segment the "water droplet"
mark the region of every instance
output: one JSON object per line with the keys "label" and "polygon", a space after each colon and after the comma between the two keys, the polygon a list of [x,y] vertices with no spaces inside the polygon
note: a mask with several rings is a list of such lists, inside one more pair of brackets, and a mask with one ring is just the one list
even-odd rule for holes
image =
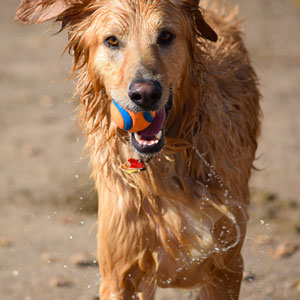
{"label": "water droplet", "polygon": [[64,265],[64,268],[67,268],[67,265]]}
{"label": "water droplet", "polygon": [[11,273],[15,276],[18,276],[19,275],[19,271],[17,270],[15,270]]}
{"label": "water droplet", "polygon": [[81,220],[80,223],[81,225],[85,224],[85,222]]}
{"label": "water droplet", "polygon": [[79,177],[79,175],[77,173],[74,177],[76,178],[74,179],[78,179]]}
{"label": "water droplet", "polygon": [[88,287],[89,290],[91,287],[91,285],[89,283],[87,287]]}
{"label": "water droplet", "polygon": [[72,234],[71,236],[69,236],[70,239],[74,239],[73,238]]}
{"label": "water droplet", "polygon": [[128,276],[130,278],[133,276],[129,273]]}
{"label": "water droplet", "polygon": [[185,277],[183,277],[183,280],[186,281],[188,279]]}

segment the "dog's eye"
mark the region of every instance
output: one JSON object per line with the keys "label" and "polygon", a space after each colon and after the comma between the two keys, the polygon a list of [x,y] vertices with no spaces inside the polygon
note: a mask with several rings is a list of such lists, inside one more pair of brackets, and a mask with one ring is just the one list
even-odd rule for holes
{"label": "dog's eye", "polygon": [[162,46],[165,46],[170,44],[173,39],[174,39],[175,35],[167,31],[162,31],[158,37],[158,44]]}
{"label": "dog's eye", "polygon": [[118,39],[114,36],[110,36],[112,37],[108,37],[105,41],[105,43],[108,47],[117,48],[119,45],[119,43]]}

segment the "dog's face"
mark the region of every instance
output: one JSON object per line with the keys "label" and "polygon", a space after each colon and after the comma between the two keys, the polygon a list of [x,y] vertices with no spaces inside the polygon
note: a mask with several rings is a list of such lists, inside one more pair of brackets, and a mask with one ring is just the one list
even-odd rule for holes
{"label": "dog's face", "polygon": [[96,13],[91,26],[95,28],[93,35],[95,41],[91,46],[89,65],[95,77],[100,79],[109,98],[114,100],[124,107],[132,111],[156,111],[156,117],[150,127],[138,133],[131,134],[131,144],[140,154],[152,154],[160,151],[164,145],[164,132],[163,128],[172,102],[172,91],[180,86],[181,81],[189,62],[189,47],[187,35],[187,21],[185,17],[171,1],[117,1],[110,2]]}
{"label": "dog's face", "polygon": [[172,95],[180,86],[190,67],[196,35],[200,35],[211,40],[215,40],[216,36],[212,29],[205,23],[198,8],[199,0],[74,0],[54,0],[47,2],[43,1],[23,0],[17,14],[17,19],[31,23],[38,23],[56,17],[71,28],[70,35],[78,39],[72,47],[74,51],[83,51],[88,68],[89,76],[94,86],[104,89],[109,101],[114,100],[122,106],[132,111],[156,111],[156,116],[150,126],[141,132],[131,134],[131,144],[140,154],[151,154],[159,152],[164,146],[164,128],[169,111],[172,105]]}

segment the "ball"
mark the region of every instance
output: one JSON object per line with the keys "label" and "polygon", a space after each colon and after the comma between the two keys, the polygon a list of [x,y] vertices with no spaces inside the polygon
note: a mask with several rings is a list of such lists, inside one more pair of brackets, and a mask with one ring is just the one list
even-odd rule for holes
{"label": "ball", "polygon": [[127,131],[132,132],[137,132],[141,131],[145,129],[150,125],[154,118],[156,113],[155,111],[145,112],[135,112],[128,110],[120,105],[114,100],[113,100],[111,104],[111,117],[113,122],[120,128]]}

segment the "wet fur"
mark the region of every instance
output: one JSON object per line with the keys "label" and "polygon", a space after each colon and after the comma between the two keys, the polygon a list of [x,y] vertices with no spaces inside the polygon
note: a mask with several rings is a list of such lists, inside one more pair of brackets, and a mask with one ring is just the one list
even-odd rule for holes
{"label": "wet fur", "polygon": [[[23,0],[17,12],[17,20],[29,23],[40,23],[56,17],[69,32],[68,48],[74,57],[74,66],[72,72],[77,72],[79,78],[76,92],[80,95],[80,121],[87,140],[95,182],[99,197],[98,238],[98,251],[102,280],[100,291],[100,299],[130,299],[138,294],[141,299],[153,299],[155,287],[199,288],[199,299],[238,299],[243,269],[243,262],[240,253],[246,230],[249,191],[248,184],[257,145],[260,123],[259,92],[257,88],[257,78],[251,64],[241,36],[240,25],[233,13],[222,12],[216,3],[208,10],[198,8],[198,1],[165,0],[161,1],[113,0],[109,1]],[[118,167],[130,157],[139,157],[130,144],[129,135],[114,126],[110,121],[109,107],[113,91],[117,90],[123,105],[130,105],[125,96],[129,84],[139,69],[141,62],[149,68],[143,76],[159,78],[167,89],[171,83],[174,96],[174,104],[166,125],[165,148],[150,161],[145,172],[129,176]],[[109,26],[109,20],[117,18],[119,23],[130,20],[143,20],[153,17],[151,10],[168,11],[167,16],[180,24],[183,35],[184,46],[164,59],[170,62],[156,72],[149,71],[155,68],[157,57],[142,43],[136,52],[127,53],[122,65],[114,71],[99,57],[97,36],[104,26]],[[218,35],[218,41],[213,43],[214,37],[204,19]],[[165,104],[168,95],[164,95],[161,105]],[[150,21],[160,23],[162,19]],[[143,35],[147,37],[147,27]],[[112,87],[111,82],[119,83]],[[163,19],[165,14],[158,15]],[[99,60],[102,68],[98,67]]]}

